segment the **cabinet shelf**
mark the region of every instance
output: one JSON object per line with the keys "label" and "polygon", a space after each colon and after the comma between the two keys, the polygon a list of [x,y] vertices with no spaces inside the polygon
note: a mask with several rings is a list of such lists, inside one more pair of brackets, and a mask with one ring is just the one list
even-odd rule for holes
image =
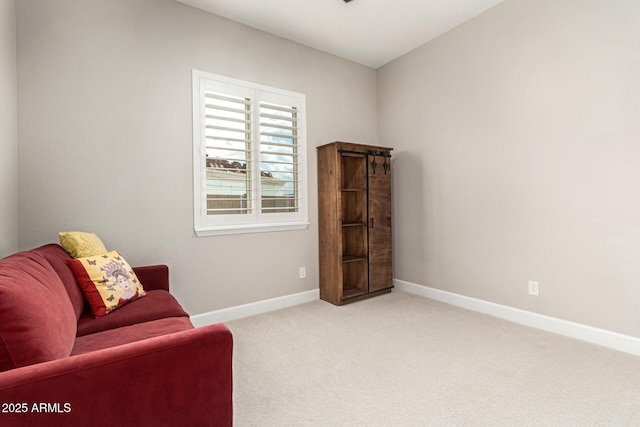
{"label": "cabinet shelf", "polygon": [[343,228],[354,227],[366,226],[367,225],[363,222],[343,222],[342,225]]}
{"label": "cabinet shelf", "polygon": [[367,257],[365,256],[354,255],[348,254],[343,254],[342,261],[344,263],[348,263],[360,261],[367,261]]}

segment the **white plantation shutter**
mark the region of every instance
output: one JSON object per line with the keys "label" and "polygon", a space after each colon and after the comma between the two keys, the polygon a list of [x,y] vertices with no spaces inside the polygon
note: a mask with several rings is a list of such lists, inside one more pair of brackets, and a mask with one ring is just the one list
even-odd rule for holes
{"label": "white plantation shutter", "polygon": [[246,213],[252,213],[252,198],[251,171],[252,165],[251,146],[252,128],[251,115],[251,99],[225,96],[219,93],[206,91],[205,96],[205,151],[207,175],[207,202],[206,211],[207,215]]}
{"label": "white plantation shutter", "polygon": [[299,148],[298,108],[294,106],[280,105],[264,102],[260,102],[260,142],[261,186],[261,212],[265,214],[276,213],[298,212],[301,205],[301,195],[299,189],[299,175],[301,158]]}
{"label": "white plantation shutter", "polygon": [[198,235],[223,234],[242,232],[298,229],[307,227],[306,198],[306,154],[304,124],[305,99],[303,95],[193,70],[194,121],[194,227]]}

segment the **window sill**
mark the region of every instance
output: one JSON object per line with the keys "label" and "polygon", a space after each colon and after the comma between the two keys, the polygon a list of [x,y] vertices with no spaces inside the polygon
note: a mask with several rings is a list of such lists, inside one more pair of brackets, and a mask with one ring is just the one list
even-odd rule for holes
{"label": "window sill", "polygon": [[309,223],[307,222],[297,222],[299,223],[260,224],[225,226],[202,228],[195,228],[196,237],[216,236],[223,235],[244,234],[265,232],[290,231],[308,229]]}

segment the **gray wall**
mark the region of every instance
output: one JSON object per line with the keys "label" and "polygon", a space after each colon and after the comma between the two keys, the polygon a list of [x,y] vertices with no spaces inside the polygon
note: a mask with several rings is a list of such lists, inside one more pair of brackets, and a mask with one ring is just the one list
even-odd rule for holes
{"label": "gray wall", "polygon": [[18,249],[18,154],[17,114],[16,25],[15,0],[2,0],[0,4],[0,258],[14,252]]}
{"label": "gray wall", "polygon": [[[19,99],[20,191],[19,244],[22,250],[56,240],[59,230],[96,231],[109,249],[117,249],[132,265],[167,263],[171,269],[172,290],[188,311],[193,314],[314,289],[318,286],[316,146],[339,139],[376,143],[376,71],[169,0],[31,0],[17,3]],[[191,72],[193,68],[303,93],[307,95],[307,118],[310,228],[303,231],[197,238],[193,232]],[[307,279],[298,279],[299,266],[307,267]]]}
{"label": "gray wall", "polygon": [[[636,0],[510,0],[378,70],[379,143],[395,146],[395,277],[406,281],[639,337],[640,327],[640,78],[640,3]],[[540,281],[540,297],[527,296],[527,283],[530,279]]]}
{"label": "gray wall", "polygon": [[[134,264],[169,263],[174,292],[192,314],[317,288],[316,146],[337,139],[394,146],[395,167],[394,196],[395,276],[399,279],[640,337],[640,192],[636,189],[640,178],[640,53],[640,4],[634,0],[509,0],[420,48],[375,71],[168,0],[55,0],[17,2],[19,180],[19,221],[15,219],[15,203],[2,204],[0,252],[16,246],[15,222],[19,224],[19,248],[24,249],[56,240],[58,230],[93,230]],[[192,233],[191,68],[306,93],[308,112],[310,227],[307,231],[198,238]],[[15,54],[11,41],[13,2],[4,2],[0,14],[2,21],[0,82],[10,95],[0,101],[3,122],[15,120]],[[15,133],[2,125],[2,189],[3,200],[16,200]],[[540,297],[527,296],[527,279],[540,281]],[[299,266],[307,266],[307,279],[296,278]]]}

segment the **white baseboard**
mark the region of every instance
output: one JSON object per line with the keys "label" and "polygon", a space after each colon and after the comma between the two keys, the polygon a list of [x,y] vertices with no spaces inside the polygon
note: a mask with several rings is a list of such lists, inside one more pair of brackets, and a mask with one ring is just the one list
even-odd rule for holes
{"label": "white baseboard", "polygon": [[[428,298],[524,325],[580,340],[627,353],[640,356],[640,338],[633,337],[589,326],[494,303],[400,280],[394,279],[395,289]],[[197,327],[234,320],[285,308],[314,301],[319,299],[319,289],[302,292],[265,300],[191,316],[192,323]]]}
{"label": "white baseboard", "polygon": [[234,320],[255,315],[285,308],[314,301],[319,299],[319,289],[312,290],[270,299],[255,302],[196,315],[191,316],[192,323],[197,327]]}
{"label": "white baseboard", "polygon": [[396,289],[453,305],[463,308],[561,335],[577,339],[638,356],[640,356],[640,339],[638,338],[559,319],[469,297],[420,285],[400,280],[394,279]]}

